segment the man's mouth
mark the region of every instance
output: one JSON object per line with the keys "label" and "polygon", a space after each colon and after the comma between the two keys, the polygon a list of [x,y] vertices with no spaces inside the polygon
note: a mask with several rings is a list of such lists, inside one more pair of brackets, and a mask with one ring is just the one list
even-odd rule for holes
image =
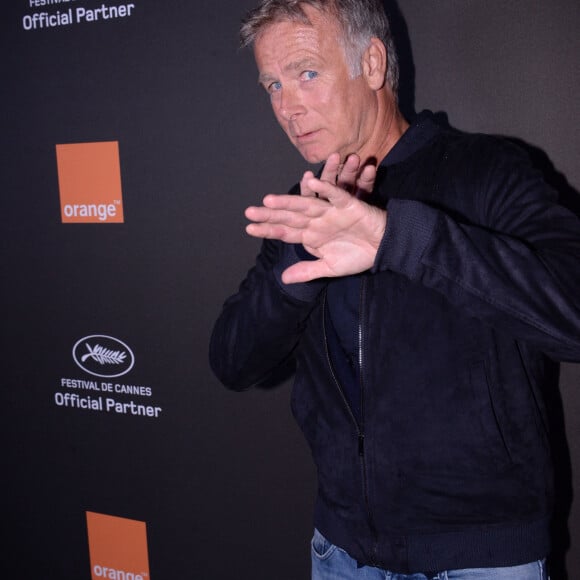
{"label": "man's mouth", "polygon": [[307,132],[301,133],[294,135],[294,139],[298,142],[302,142],[307,141],[314,137],[317,133],[319,131],[311,131]]}

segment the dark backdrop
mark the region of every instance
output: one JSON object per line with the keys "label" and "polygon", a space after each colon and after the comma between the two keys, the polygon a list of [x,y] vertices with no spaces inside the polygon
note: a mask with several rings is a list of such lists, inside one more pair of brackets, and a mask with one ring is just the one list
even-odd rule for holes
{"label": "dark backdrop", "polygon": [[[272,119],[266,96],[258,89],[251,54],[237,50],[238,19],[254,1],[202,0],[137,1],[131,17],[24,30],[23,17],[37,12],[100,7],[103,1],[82,0],[38,8],[29,0],[11,0],[3,5],[0,19],[2,124],[1,227],[3,373],[0,406],[4,445],[2,477],[3,523],[11,539],[3,551],[2,568],[16,578],[91,578],[85,518],[86,510],[144,521],[147,526],[151,578],[294,580],[308,577],[314,474],[307,448],[289,413],[289,384],[270,392],[229,393],[217,384],[207,365],[207,344],[214,318],[253,260],[258,244],[244,235],[243,209],[267,192],[287,190],[306,168]],[[580,11],[576,0],[545,2],[538,0],[404,0],[399,9],[390,3],[405,68],[402,99],[407,112],[424,108],[447,112],[451,123],[461,129],[503,134],[529,145],[560,187],[573,196],[580,185],[580,140],[575,121],[580,80]],[[55,144],[119,141],[125,224],[61,224]],[[54,395],[72,392],[61,379],[95,380],[76,365],[70,353],[77,340],[95,334],[114,336],[130,346],[137,362],[129,374],[112,381],[147,387],[150,397],[116,395],[116,400],[158,405],[163,409],[159,419],[57,406]],[[570,532],[559,526],[557,545],[566,558],[570,579],[580,574],[580,514],[571,496],[579,460],[580,367],[564,364],[554,405],[562,407],[558,444],[561,469],[561,508]]]}

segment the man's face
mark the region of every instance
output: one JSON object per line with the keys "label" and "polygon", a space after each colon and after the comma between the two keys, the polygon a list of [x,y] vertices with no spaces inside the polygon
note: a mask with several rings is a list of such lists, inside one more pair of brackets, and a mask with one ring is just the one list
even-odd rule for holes
{"label": "man's face", "polygon": [[344,50],[339,41],[341,30],[335,19],[308,6],[304,9],[312,25],[287,21],[272,24],[261,33],[255,42],[254,51],[260,82],[269,93],[276,118],[291,141],[308,162],[315,163],[325,161],[331,153],[338,152],[343,159],[350,153],[362,153],[373,133],[376,115],[376,100],[363,75],[352,78],[345,58]]}

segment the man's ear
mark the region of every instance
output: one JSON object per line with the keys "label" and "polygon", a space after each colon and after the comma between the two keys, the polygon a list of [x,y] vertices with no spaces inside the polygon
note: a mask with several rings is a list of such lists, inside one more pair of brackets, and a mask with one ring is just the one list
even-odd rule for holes
{"label": "man's ear", "polygon": [[377,38],[373,37],[368,47],[363,54],[362,63],[362,72],[370,88],[376,91],[384,87],[387,68],[388,64],[387,59],[387,52],[385,46],[382,41]]}

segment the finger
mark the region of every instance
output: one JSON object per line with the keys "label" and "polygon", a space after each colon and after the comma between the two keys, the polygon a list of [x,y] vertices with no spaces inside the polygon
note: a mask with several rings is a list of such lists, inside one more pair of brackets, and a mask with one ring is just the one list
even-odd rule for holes
{"label": "finger", "polygon": [[306,171],[304,174],[300,183],[300,187],[301,195],[303,196],[318,197],[317,192],[313,191],[308,187],[307,182],[314,177],[314,173],[311,171]]}
{"label": "finger", "polygon": [[328,209],[328,203],[335,207],[340,208],[346,207],[354,198],[353,196],[342,188],[322,180],[314,178],[308,182],[308,186],[312,189],[319,192],[321,207],[321,213]]}
{"label": "finger", "polygon": [[253,222],[258,224],[262,223],[286,225],[295,228],[306,228],[312,218],[304,213],[282,209],[273,209],[265,207],[248,207],[245,212],[246,218]]}
{"label": "finger", "polygon": [[265,223],[254,223],[246,225],[246,233],[253,237],[265,239],[276,239],[288,243],[301,243],[302,239],[302,230],[289,227],[284,225]]}
{"label": "finger", "polygon": [[[326,208],[327,204],[323,201],[308,196],[286,195],[272,195],[266,196],[263,200],[263,206],[270,209],[294,211],[299,212],[312,217],[317,216]],[[310,178],[318,181],[315,177]]]}
{"label": "finger", "polygon": [[372,165],[366,165],[363,169],[358,178],[356,182],[357,198],[371,193],[374,187],[375,182],[377,174],[377,170],[376,166]]}
{"label": "finger", "polygon": [[344,164],[337,177],[336,184],[346,190],[353,192],[355,188],[360,166],[360,159],[357,155],[353,154],[348,156]]}
{"label": "finger", "polygon": [[322,181],[326,181],[333,184],[336,184],[338,172],[339,172],[341,159],[339,153],[332,153],[328,158],[325,164],[321,173],[320,178]]}

